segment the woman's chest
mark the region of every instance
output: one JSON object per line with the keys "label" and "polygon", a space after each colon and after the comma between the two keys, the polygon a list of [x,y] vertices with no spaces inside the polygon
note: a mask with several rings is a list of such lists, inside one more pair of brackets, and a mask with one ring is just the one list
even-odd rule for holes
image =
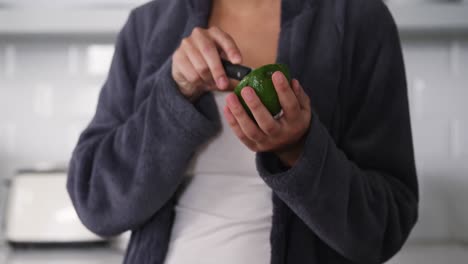
{"label": "woman's chest", "polygon": [[[244,25],[239,26],[224,19],[225,20],[210,21],[210,26],[216,26],[220,28],[233,38],[242,55],[242,64],[253,68],[257,68],[266,64],[271,64],[276,62],[278,50],[279,28],[279,23],[277,28],[272,23],[259,26],[251,25],[250,24],[255,22],[243,22]],[[236,80],[230,80],[232,90],[239,82]]]}
{"label": "woman's chest", "polygon": [[252,18],[247,20],[226,16],[221,17],[214,14],[209,21],[209,27],[215,26],[221,29],[232,37],[240,50],[243,59],[242,64],[255,68],[268,64],[275,63],[277,58],[280,27],[279,13],[276,19],[274,14],[271,19],[265,20],[267,19]]}

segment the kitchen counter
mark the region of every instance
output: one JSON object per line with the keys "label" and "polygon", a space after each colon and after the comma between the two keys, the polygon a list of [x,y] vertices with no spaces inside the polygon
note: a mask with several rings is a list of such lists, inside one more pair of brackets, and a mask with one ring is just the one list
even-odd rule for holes
{"label": "kitchen counter", "polygon": [[[40,249],[36,248],[24,249],[12,249],[0,243],[0,264],[119,264],[123,262],[123,250],[115,247],[103,247],[105,246],[69,249],[58,249],[46,248]],[[443,263],[464,264],[468,258],[468,246],[461,244],[446,243],[438,244],[416,244],[408,243],[399,254],[385,264],[398,264],[402,263],[409,264],[438,264]]]}
{"label": "kitchen counter", "polygon": [[111,264],[116,263],[118,264],[123,262],[123,253],[118,250],[106,247],[86,248],[68,248],[64,249],[40,248],[42,249],[36,248],[14,249],[7,247],[0,247],[0,264]]}

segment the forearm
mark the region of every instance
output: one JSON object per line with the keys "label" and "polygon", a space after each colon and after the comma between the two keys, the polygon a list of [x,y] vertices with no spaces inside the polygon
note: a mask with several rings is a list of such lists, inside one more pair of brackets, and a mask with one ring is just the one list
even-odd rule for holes
{"label": "forearm", "polygon": [[[274,164],[275,160],[271,154],[261,153],[257,159],[257,163],[261,176],[277,195],[324,241],[342,255],[358,262],[371,263],[380,261],[385,256],[393,254],[403,243],[416,220],[417,212],[417,196],[410,189],[391,175],[380,171],[366,171],[359,168],[356,164],[349,160],[343,152],[337,148],[327,131],[318,120],[314,120],[306,141],[304,151],[294,166],[283,171],[276,170]],[[406,177],[414,177],[414,171],[408,169]]]}
{"label": "forearm", "polygon": [[[190,104],[176,89],[166,71],[156,75],[151,92],[135,113],[122,123],[112,119],[106,110],[113,107],[101,104],[93,121],[81,136],[71,160],[67,187],[80,217],[89,228],[97,233],[108,235],[124,231],[142,223],[162,207],[175,191],[186,167],[196,147],[203,143],[217,131],[219,127],[216,114],[205,115],[218,112],[210,111],[216,107],[214,100],[207,95],[196,105]],[[103,96],[112,98],[110,86],[104,88]]]}

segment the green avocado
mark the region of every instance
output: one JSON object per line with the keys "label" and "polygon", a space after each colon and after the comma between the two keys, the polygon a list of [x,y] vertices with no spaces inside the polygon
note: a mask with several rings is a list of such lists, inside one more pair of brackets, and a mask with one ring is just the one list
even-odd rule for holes
{"label": "green avocado", "polygon": [[252,87],[261,101],[272,115],[275,116],[280,113],[281,107],[277,93],[273,84],[272,77],[273,73],[277,71],[281,71],[285,76],[290,84],[291,80],[290,73],[287,66],[283,64],[268,64],[254,70],[242,79],[236,87],[234,91],[246,111],[252,119],[254,119],[253,115],[241,95],[241,91],[244,87],[248,86]]}

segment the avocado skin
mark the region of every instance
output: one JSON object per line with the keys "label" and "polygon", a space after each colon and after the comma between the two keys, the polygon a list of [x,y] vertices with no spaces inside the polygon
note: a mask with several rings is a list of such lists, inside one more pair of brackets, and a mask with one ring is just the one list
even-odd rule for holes
{"label": "avocado skin", "polygon": [[247,105],[243,99],[241,95],[241,91],[244,87],[249,86],[253,88],[259,98],[265,106],[270,113],[274,116],[281,112],[281,106],[272,79],[273,72],[280,71],[284,74],[290,84],[291,80],[290,73],[288,67],[284,64],[268,64],[254,70],[242,79],[236,87],[234,91],[246,111],[251,118],[255,120],[252,113]]}

